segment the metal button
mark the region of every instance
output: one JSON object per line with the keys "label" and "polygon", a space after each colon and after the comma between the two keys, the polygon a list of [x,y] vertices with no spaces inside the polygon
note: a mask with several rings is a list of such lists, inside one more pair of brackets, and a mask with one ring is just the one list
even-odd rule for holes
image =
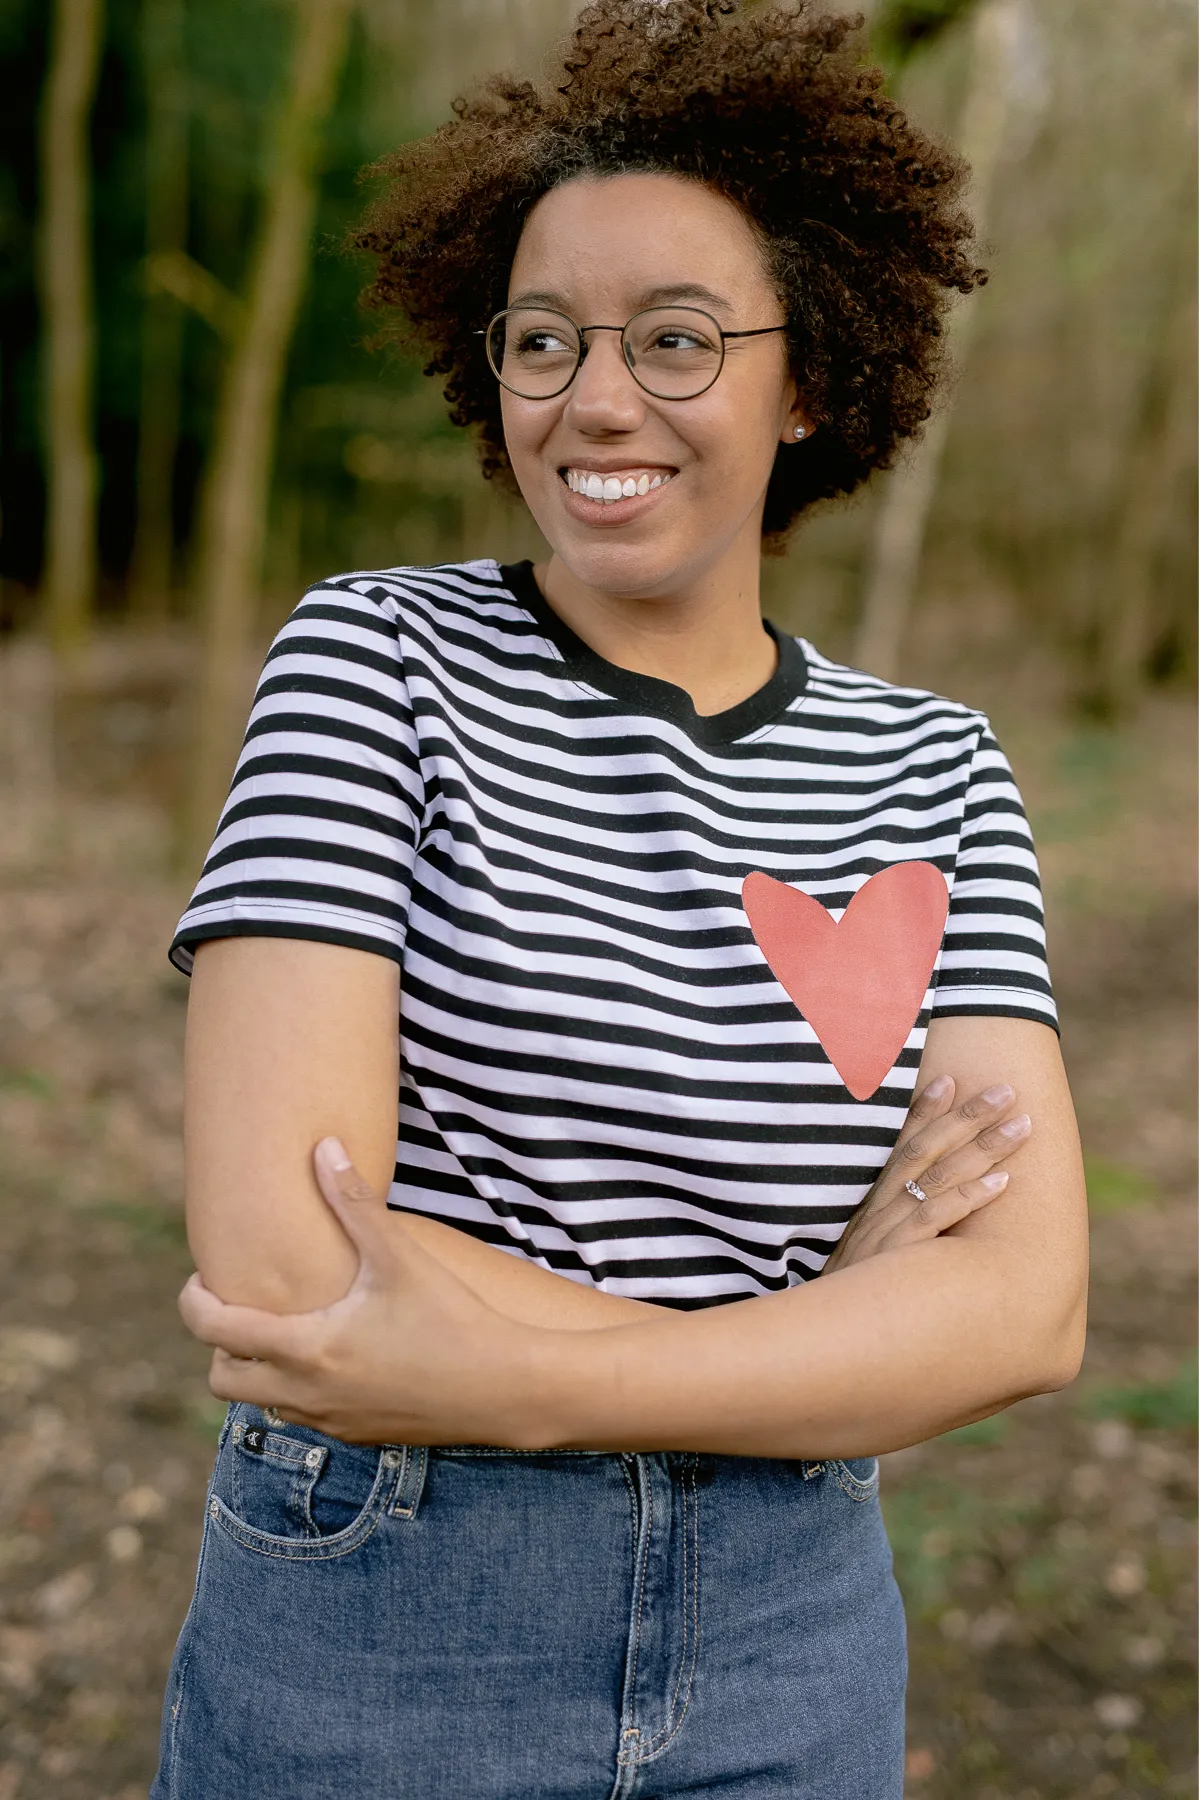
{"label": "metal button", "polygon": [[219,1503],[215,1498],[209,1502],[209,1509],[210,1516],[217,1517],[219,1512]]}
{"label": "metal button", "polygon": [[395,1449],[386,1449],[383,1454],[382,1460],[384,1468],[393,1469],[399,1467],[403,1459],[403,1453]]}
{"label": "metal button", "polygon": [[310,1469],[315,1469],[319,1467],[321,1463],[323,1454],[320,1448],[314,1446],[306,1453],[305,1460],[306,1466]]}

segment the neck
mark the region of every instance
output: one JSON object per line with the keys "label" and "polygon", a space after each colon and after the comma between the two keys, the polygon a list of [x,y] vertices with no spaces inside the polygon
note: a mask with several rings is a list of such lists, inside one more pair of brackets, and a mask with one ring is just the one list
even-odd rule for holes
{"label": "neck", "polygon": [[672,683],[688,693],[699,715],[717,714],[742,702],[763,687],[775,672],[778,658],[774,641],[763,629],[759,604],[760,540],[758,530],[736,541],[716,565],[667,588],[626,592],[594,588],[578,578],[556,554],[534,569],[537,581],[549,605],[594,652],[619,667]]}

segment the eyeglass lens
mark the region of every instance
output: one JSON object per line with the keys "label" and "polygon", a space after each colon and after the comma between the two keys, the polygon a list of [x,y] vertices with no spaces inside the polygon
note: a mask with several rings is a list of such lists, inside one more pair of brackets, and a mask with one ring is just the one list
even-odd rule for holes
{"label": "eyeglass lens", "polygon": [[[714,383],[723,364],[724,348],[720,329],[706,313],[687,307],[653,307],[634,316],[624,328],[621,341],[626,363],[638,384],[655,397],[680,399],[698,396]],[[525,398],[550,398],[566,390],[582,360],[580,331],[564,314],[532,307],[517,307],[496,315],[487,335],[488,359],[495,375],[507,389]]]}

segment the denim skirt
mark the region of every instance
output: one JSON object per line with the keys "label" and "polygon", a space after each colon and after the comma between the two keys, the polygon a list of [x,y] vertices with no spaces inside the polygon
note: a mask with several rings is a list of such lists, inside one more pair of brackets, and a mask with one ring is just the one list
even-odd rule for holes
{"label": "denim skirt", "polygon": [[230,1408],[209,1493],[196,1590],[175,1651],[164,1707],[161,1762],[150,1800],[667,1800],[691,1794],[732,1800],[902,1800],[905,1623],[878,1504],[875,1462],[805,1462],[690,1454],[531,1453],[473,1447],[352,1446],[299,1426],[272,1427],[252,1406]]}

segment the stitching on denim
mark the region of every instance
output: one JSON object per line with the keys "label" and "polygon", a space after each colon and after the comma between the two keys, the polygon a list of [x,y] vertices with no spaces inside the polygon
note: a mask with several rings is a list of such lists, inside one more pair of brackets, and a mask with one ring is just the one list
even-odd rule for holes
{"label": "stitching on denim", "polygon": [[[175,1701],[171,1712],[164,1758],[169,1800],[179,1800],[178,1774],[179,1770],[178,1742],[186,1695],[185,1681],[190,1665],[196,1629],[196,1609],[210,1535],[209,1501],[213,1496],[216,1468],[215,1464],[207,1489],[204,1522],[193,1594],[180,1634],[180,1642],[184,1647],[181,1652],[175,1684]],[[227,1415],[218,1448],[218,1455],[224,1443],[231,1414]]]}
{"label": "stitching on denim", "polygon": [[[404,1463],[393,1469],[385,1466],[381,1452],[374,1485],[358,1519],[343,1532],[324,1538],[291,1540],[258,1531],[233,1513],[217,1495],[211,1494],[208,1503],[208,1516],[236,1542],[255,1553],[277,1560],[311,1561],[334,1560],[357,1549],[370,1538],[387,1512],[396,1492]],[[326,1547],[322,1553],[315,1548],[318,1544]]]}
{"label": "stitching on denim", "polygon": [[555,1460],[580,1458],[600,1459],[610,1457],[613,1452],[572,1449],[534,1450],[523,1450],[499,1446],[437,1445],[432,1447],[432,1453],[437,1456],[458,1459],[483,1458],[490,1457],[551,1459]]}
{"label": "stitching on denim", "polygon": [[[292,1540],[273,1538],[266,1534],[259,1534],[241,1524],[217,1496],[215,1503],[219,1511],[213,1511],[210,1504],[210,1518],[224,1529],[231,1538],[253,1552],[277,1560],[310,1561],[335,1560],[361,1547],[377,1529],[383,1512],[375,1510],[361,1529],[356,1526],[348,1529],[357,1534],[352,1541],[343,1541],[342,1534],[326,1539],[300,1539]],[[323,1545],[336,1544],[338,1548],[318,1554],[312,1546],[318,1543]],[[279,1544],[281,1548],[269,1548],[273,1544]]]}
{"label": "stitching on denim", "polygon": [[[626,1686],[630,1702],[630,1726],[640,1742],[640,1733],[632,1723],[636,1710],[636,1685],[643,1611],[646,1573],[651,1545],[653,1525],[653,1498],[651,1484],[647,1476],[638,1485],[645,1493],[644,1510],[644,1528],[639,1530],[636,1548],[636,1596],[633,1619],[633,1639],[630,1647]],[[637,1746],[631,1751],[619,1750],[618,1766],[628,1766],[640,1760]],[[643,1469],[643,1458],[639,1455],[636,1460],[639,1469]],[[623,1728],[622,1742],[627,1734]]]}
{"label": "stitching on denim", "polygon": [[[628,1702],[632,1697],[629,1691],[629,1672],[626,1668],[623,1683],[622,1711],[617,1745],[616,1776],[607,1800],[621,1800],[630,1793],[632,1784],[636,1779],[636,1752],[625,1748],[631,1741],[635,1746],[639,1735],[637,1728],[631,1724]],[[637,1492],[630,1471],[631,1457],[621,1454],[619,1462],[629,1501],[632,1556],[631,1583],[636,1584],[637,1579],[639,1538]]]}
{"label": "stitching on denim", "polygon": [[[667,1723],[659,1734],[649,1740],[637,1759],[639,1764],[656,1758],[668,1748],[682,1726],[689,1707],[697,1660],[699,1627],[698,1619],[699,1565],[698,1527],[698,1488],[696,1480],[696,1458],[689,1454],[685,1460],[681,1487],[683,1503],[683,1541],[684,1639],[681,1649],[680,1665]],[[678,1697],[687,1670],[687,1684],[681,1708]],[[696,1540],[689,1556],[689,1548],[693,1534]],[[691,1605],[691,1617],[689,1626],[689,1598]],[[689,1486],[691,1491],[691,1505],[689,1510]]]}
{"label": "stitching on denim", "polygon": [[874,1474],[865,1482],[856,1477],[843,1461],[837,1459],[829,1465],[833,1470],[837,1483],[848,1496],[857,1503],[865,1503],[876,1496],[879,1486],[879,1471],[877,1462]]}
{"label": "stitching on denim", "polygon": [[402,1454],[394,1493],[386,1510],[391,1516],[408,1520],[415,1518],[423,1496],[428,1470],[428,1447],[398,1446]]}

